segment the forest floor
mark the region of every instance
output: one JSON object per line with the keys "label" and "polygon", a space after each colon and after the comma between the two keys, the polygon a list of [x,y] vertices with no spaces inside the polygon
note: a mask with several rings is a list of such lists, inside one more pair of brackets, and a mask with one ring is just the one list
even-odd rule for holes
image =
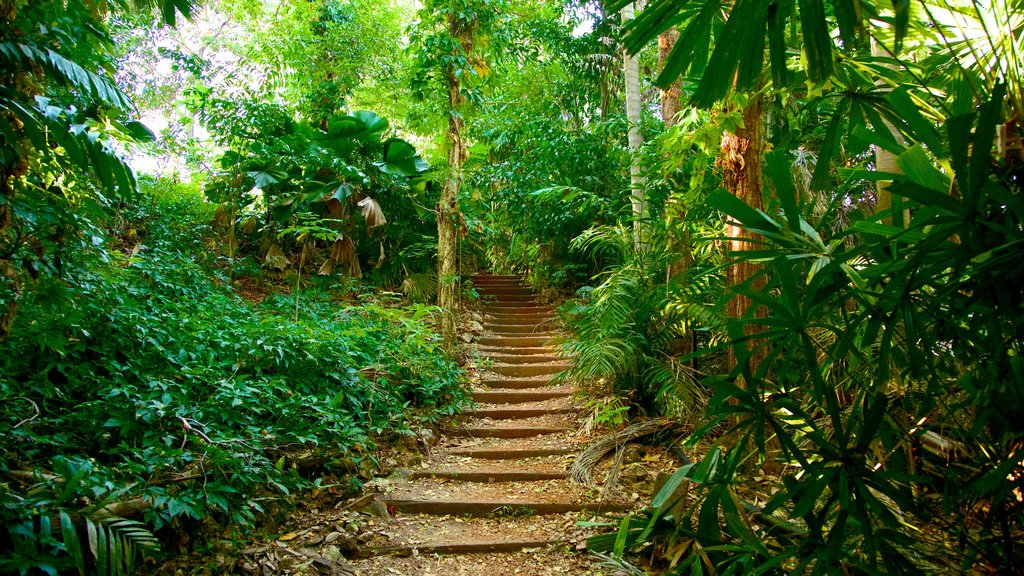
{"label": "forest floor", "polygon": [[424,575],[600,575],[625,574],[586,552],[586,538],[598,529],[584,525],[608,520],[608,515],[638,508],[650,501],[657,478],[674,470],[678,463],[661,448],[631,444],[622,447],[622,464],[615,486],[602,486],[605,475],[599,470],[595,487],[572,483],[567,473],[577,453],[597,436],[580,424],[584,412],[571,387],[551,384],[550,379],[568,365],[554,354],[549,341],[557,335],[552,307],[535,303],[533,294],[514,277],[478,276],[473,281],[483,295],[483,305],[470,322],[478,355],[478,368],[472,371],[475,407],[451,421],[438,438],[419,438],[418,448],[386,457],[393,470],[389,476],[372,479],[359,499],[331,502],[328,492],[311,499],[277,528],[275,538],[259,538],[246,548],[222,554],[217,563],[224,572],[241,574]]}

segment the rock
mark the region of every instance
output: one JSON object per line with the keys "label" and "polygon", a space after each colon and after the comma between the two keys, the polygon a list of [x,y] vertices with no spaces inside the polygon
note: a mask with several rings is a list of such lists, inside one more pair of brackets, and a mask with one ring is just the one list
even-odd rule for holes
{"label": "rock", "polygon": [[424,445],[428,446],[432,446],[437,443],[438,439],[434,431],[428,428],[422,428],[417,431],[417,435],[420,440]]}
{"label": "rock", "polygon": [[376,517],[388,517],[389,515],[386,504],[380,500],[374,500],[373,504],[365,509],[369,514]]}
{"label": "rock", "polygon": [[478,335],[484,333],[484,326],[480,322],[474,321],[470,321],[467,326],[469,331],[473,333]]}
{"label": "rock", "polygon": [[412,477],[413,471],[408,468],[400,467],[394,469],[390,475],[388,476],[388,480],[393,482],[396,481],[407,481]]}
{"label": "rock", "polygon": [[468,332],[464,332],[459,335],[460,340],[467,344],[471,343],[475,338],[474,334]]}
{"label": "rock", "polygon": [[483,322],[484,321],[484,317],[481,313],[477,312],[472,312],[469,316],[473,323],[474,322],[479,324]]}
{"label": "rock", "polygon": [[324,542],[329,544],[335,541],[343,535],[341,532],[331,532],[324,538]]}

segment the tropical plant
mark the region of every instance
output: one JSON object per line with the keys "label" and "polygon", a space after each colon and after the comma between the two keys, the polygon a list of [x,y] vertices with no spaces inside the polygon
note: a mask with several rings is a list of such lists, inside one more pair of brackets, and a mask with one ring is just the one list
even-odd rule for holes
{"label": "tropical plant", "polygon": [[610,384],[615,395],[629,398],[634,409],[682,415],[698,412],[703,408],[705,391],[696,384],[696,372],[679,359],[677,342],[685,337],[692,338],[693,326],[686,312],[709,295],[696,292],[686,294],[680,281],[665,283],[666,267],[675,258],[658,239],[664,239],[664,234],[644,234],[650,241],[645,245],[636,245],[633,226],[589,229],[572,242],[575,248],[599,253],[613,263],[603,275],[598,286],[584,291],[584,297],[563,307],[562,313],[573,334],[561,343],[559,352],[573,359],[575,365],[562,376],[583,383],[604,381]]}
{"label": "tropical plant", "polygon": [[[727,377],[714,380],[709,424],[693,437],[702,438],[713,425],[728,424],[731,430],[700,463],[683,468],[644,517],[624,520],[617,539],[597,541],[599,548],[623,547],[664,537],[675,573],[877,573],[966,572],[984,565],[1010,572],[1019,561],[1021,466],[1018,455],[1022,433],[1009,414],[1021,410],[1019,372],[1014,368],[1024,332],[1019,321],[1019,269],[1007,260],[1022,236],[1018,162],[993,153],[997,125],[1001,125],[1002,93],[999,88],[982,108],[954,116],[946,122],[952,173],[944,173],[923,145],[909,145],[897,156],[902,175],[855,171],[851,177],[893,178],[893,193],[907,198],[911,217],[904,227],[884,223],[889,213],[857,218],[847,227],[834,224],[844,199],[818,218],[796,198],[785,156],[772,153],[768,165],[780,211],[777,217],[750,208],[726,193],[714,195],[711,203],[766,239],[764,249],[740,255],[763,263],[763,288],[741,287],[766,313],[730,321],[731,332],[741,362]],[[781,467],[779,489],[762,508],[745,504],[740,495],[762,465]],[[753,339],[741,337],[748,323],[762,327]],[[680,502],[676,487],[692,482],[688,497]],[[827,237],[818,230],[838,230]]]}

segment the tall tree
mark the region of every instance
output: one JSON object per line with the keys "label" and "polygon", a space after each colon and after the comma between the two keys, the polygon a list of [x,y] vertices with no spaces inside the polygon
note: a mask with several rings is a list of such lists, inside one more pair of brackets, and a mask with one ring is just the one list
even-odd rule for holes
{"label": "tall tree", "polygon": [[[630,172],[630,193],[634,222],[634,242],[637,247],[642,246],[641,225],[647,211],[643,177],[641,171],[639,154],[644,141],[640,129],[642,100],[639,82],[639,61],[637,55],[623,48],[623,67],[626,113],[628,124],[628,142],[631,155]],[[634,3],[626,3],[619,12],[623,27],[634,18]]]}
{"label": "tall tree", "polygon": [[444,110],[448,120],[445,138],[447,153],[447,168],[436,210],[438,233],[438,304],[442,310],[441,332],[449,347],[454,343],[456,314],[459,306],[459,276],[457,268],[457,246],[459,231],[463,226],[459,205],[460,190],[463,182],[463,165],[468,156],[465,140],[465,125],[463,113],[467,92],[472,92],[471,77],[485,75],[489,70],[486,61],[481,55],[483,39],[500,11],[500,0],[435,0],[424,4],[414,39],[416,68],[413,89],[422,98],[432,83],[446,95]]}

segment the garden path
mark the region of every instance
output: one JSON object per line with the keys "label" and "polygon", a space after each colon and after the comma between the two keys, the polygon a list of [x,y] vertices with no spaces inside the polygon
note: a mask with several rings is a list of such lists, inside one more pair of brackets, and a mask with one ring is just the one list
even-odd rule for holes
{"label": "garden path", "polygon": [[362,544],[363,559],[353,561],[355,572],[367,576],[390,575],[503,575],[609,574],[583,552],[587,532],[577,524],[598,514],[625,510],[623,502],[603,501],[595,491],[570,483],[566,473],[583,440],[576,434],[578,407],[569,387],[552,385],[550,379],[569,365],[553,354],[549,342],[557,333],[552,307],[536,302],[533,292],[516,276],[480,275],[472,279],[481,294],[484,332],[477,342],[481,365],[473,394],[477,406],[453,423],[420,466],[397,474],[380,489],[388,513],[380,516],[372,539]]}

